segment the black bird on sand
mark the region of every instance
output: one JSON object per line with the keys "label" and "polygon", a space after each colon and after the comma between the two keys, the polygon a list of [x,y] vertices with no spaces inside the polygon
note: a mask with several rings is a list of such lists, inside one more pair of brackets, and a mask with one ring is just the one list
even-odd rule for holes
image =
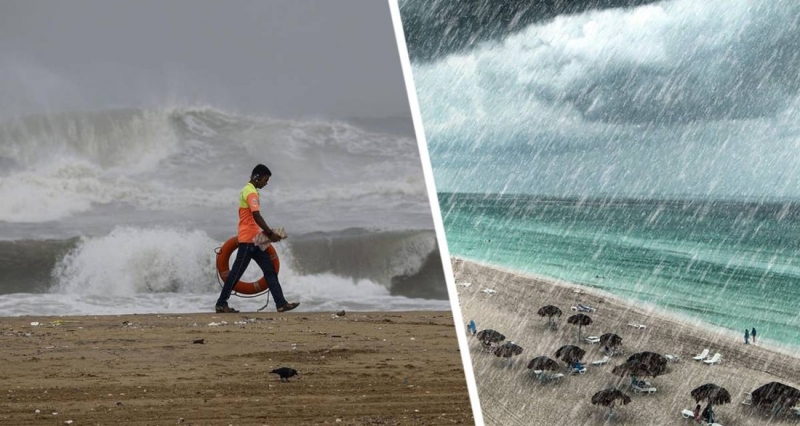
{"label": "black bird on sand", "polygon": [[290,377],[298,375],[298,372],[294,369],[286,367],[280,367],[282,368],[275,369],[270,372],[279,375],[282,382],[284,381],[288,382]]}

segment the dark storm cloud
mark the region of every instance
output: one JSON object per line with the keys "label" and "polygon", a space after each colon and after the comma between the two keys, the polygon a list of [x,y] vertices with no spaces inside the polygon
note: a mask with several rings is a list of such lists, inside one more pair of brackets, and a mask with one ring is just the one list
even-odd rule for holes
{"label": "dark storm cloud", "polygon": [[0,3],[0,94],[5,98],[0,114],[16,114],[75,108],[92,109],[171,103],[206,103],[245,111],[266,112],[281,116],[383,116],[408,114],[408,105],[388,3],[370,0],[326,1],[296,0],[277,1],[245,0],[230,2],[185,0],[161,1],[111,2],[98,0],[60,1],[11,1]]}
{"label": "dark storm cloud", "polygon": [[640,64],[630,61],[609,62],[594,72],[587,73],[565,94],[564,99],[571,103],[587,120],[617,123],[671,123],[727,119],[745,119],[769,116],[786,108],[791,99],[800,89],[800,12],[800,8],[792,6],[783,9],[784,17],[770,16],[766,19],[752,19],[738,31],[736,39],[712,44],[692,39],[673,46],[669,55],[670,60],[655,64]]}

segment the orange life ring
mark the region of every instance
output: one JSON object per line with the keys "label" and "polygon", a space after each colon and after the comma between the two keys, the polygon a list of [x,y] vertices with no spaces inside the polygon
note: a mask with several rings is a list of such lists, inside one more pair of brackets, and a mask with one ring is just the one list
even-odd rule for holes
{"label": "orange life ring", "polygon": [[[216,265],[220,277],[224,282],[229,275],[230,269],[229,263],[231,255],[239,247],[238,238],[235,236],[227,240],[222,246],[217,254]],[[238,281],[233,290],[238,293],[250,295],[260,293],[268,289],[268,285],[264,277],[255,282]],[[266,250],[269,255],[277,274],[280,269],[280,262],[277,252],[271,243]]]}

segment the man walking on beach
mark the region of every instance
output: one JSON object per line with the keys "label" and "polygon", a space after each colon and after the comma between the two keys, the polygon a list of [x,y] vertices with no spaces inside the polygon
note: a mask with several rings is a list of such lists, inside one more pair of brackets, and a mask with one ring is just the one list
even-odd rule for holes
{"label": "man walking on beach", "polygon": [[746,328],[744,336],[744,340],[745,344],[749,344],[749,338],[750,336],[748,328],[747,330]]}
{"label": "man walking on beach", "polygon": [[266,186],[271,176],[271,172],[264,164],[258,164],[253,170],[249,181],[241,191],[239,202],[239,221],[237,238],[239,245],[235,260],[214,308],[217,313],[236,313],[240,311],[229,307],[227,302],[234,287],[244,273],[251,260],[255,260],[261,269],[268,284],[268,288],[274,299],[278,312],[285,312],[296,308],[300,304],[295,302],[289,304],[284,297],[274,266],[267,253],[259,248],[253,240],[262,232],[272,242],[278,242],[283,238],[273,232],[266,223],[260,213],[260,204],[258,190]]}
{"label": "man walking on beach", "polygon": [[757,328],[753,327],[751,332],[751,336],[752,338],[753,344],[756,344],[756,329]]}

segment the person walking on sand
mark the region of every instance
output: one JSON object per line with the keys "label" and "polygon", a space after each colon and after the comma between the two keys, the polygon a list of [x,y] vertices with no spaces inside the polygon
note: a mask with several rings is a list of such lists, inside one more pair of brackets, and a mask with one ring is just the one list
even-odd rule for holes
{"label": "person walking on sand", "polygon": [[235,285],[244,273],[251,260],[255,260],[261,269],[268,284],[268,288],[275,302],[278,312],[285,312],[296,308],[300,304],[296,302],[291,303],[286,301],[273,264],[268,254],[257,246],[254,241],[261,232],[272,242],[281,241],[282,237],[274,232],[266,223],[260,213],[259,189],[266,186],[272,174],[270,170],[264,164],[258,164],[252,171],[250,179],[241,191],[239,201],[239,221],[237,239],[239,244],[236,257],[230,272],[225,281],[215,307],[216,313],[235,313],[240,312],[228,306],[228,300]]}
{"label": "person walking on sand", "polygon": [[747,328],[745,331],[744,338],[745,344],[749,344],[749,340],[750,336],[749,331]]}
{"label": "person walking on sand", "polygon": [[753,344],[756,344],[756,329],[757,328],[753,327],[751,333],[752,340]]}

